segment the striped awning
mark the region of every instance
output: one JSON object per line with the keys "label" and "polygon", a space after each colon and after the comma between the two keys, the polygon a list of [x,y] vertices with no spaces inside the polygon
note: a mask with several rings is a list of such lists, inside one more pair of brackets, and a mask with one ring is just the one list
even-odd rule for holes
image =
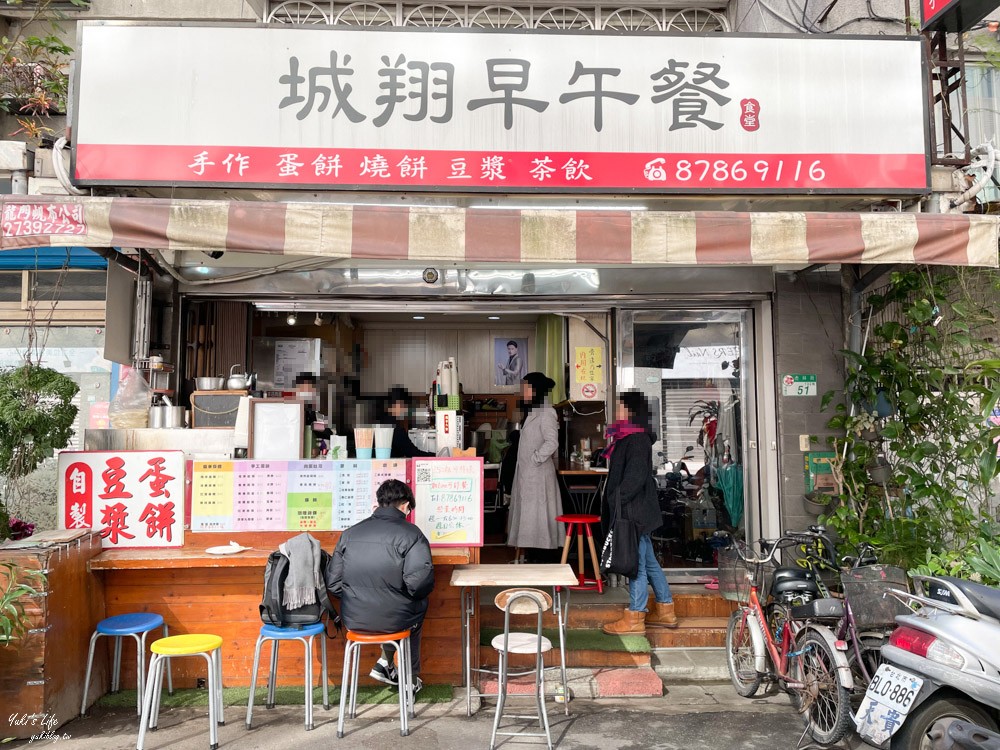
{"label": "striped awning", "polygon": [[916,263],[997,267],[999,217],[961,214],[773,212],[678,212],[625,210],[477,209],[367,205],[90,197],[0,196],[0,249],[63,245],[264,253],[292,256],[319,256],[337,260],[439,261],[443,262],[620,265],[762,265],[832,263]]}

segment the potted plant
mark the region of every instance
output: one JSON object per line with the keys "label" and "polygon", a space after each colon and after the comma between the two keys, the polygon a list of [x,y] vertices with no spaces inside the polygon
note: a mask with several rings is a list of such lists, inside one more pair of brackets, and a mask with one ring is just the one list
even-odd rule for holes
{"label": "potted plant", "polygon": [[847,427],[849,431],[854,433],[862,440],[869,442],[874,442],[879,439],[880,435],[877,423],[877,416],[864,410],[849,420]]}
{"label": "potted plant", "polygon": [[892,468],[884,455],[878,453],[870,462],[866,464],[866,469],[872,484],[883,486],[889,483],[892,478]]}
{"label": "potted plant", "polygon": [[22,538],[34,530],[21,523],[16,530],[11,528],[10,502],[20,490],[20,481],[35,470],[42,461],[68,444],[78,408],[71,403],[79,388],[70,378],[49,368],[27,362],[19,366],[0,372],[0,476],[6,480],[3,494],[0,498],[0,541],[9,537],[16,531]]}
{"label": "potted plant", "polygon": [[0,562],[0,647],[8,647],[24,636],[27,631],[31,616],[26,615],[21,599],[37,593],[36,589],[25,581],[35,578],[40,584],[44,579],[44,573],[36,570],[26,570],[11,562]]}

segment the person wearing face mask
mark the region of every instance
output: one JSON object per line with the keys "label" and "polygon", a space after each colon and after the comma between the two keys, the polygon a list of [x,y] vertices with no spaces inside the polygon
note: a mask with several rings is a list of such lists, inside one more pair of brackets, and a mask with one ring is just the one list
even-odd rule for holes
{"label": "person wearing face mask", "polygon": [[305,422],[312,427],[313,434],[317,438],[327,439],[333,434],[329,425],[318,421],[316,407],[318,403],[317,378],[314,374],[307,372],[302,372],[295,378],[295,389],[296,397],[305,403]]}
{"label": "person wearing face mask", "polygon": [[377,421],[381,424],[394,426],[390,455],[395,458],[432,457],[436,454],[418,449],[409,438],[406,421],[411,401],[409,392],[404,387],[396,386],[390,390],[387,399],[387,405]]}
{"label": "person wearing face mask", "polygon": [[520,561],[521,548],[554,549],[562,545],[565,534],[564,525],[554,520],[562,511],[562,502],[557,479],[558,419],[555,410],[548,402],[548,396],[555,384],[553,380],[539,371],[526,374],[522,381],[522,399],[518,402],[524,416],[517,449],[517,462],[514,476],[510,510],[508,545],[516,548],[515,561]]}

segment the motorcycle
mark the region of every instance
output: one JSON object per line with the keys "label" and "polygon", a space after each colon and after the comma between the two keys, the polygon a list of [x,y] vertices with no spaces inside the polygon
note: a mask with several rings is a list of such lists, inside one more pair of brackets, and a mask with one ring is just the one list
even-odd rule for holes
{"label": "motorcycle", "polygon": [[932,740],[931,750],[1000,750],[1000,734],[987,730],[983,727],[975,726],[955,720],[949,723],[939,722],[931,729],[929,736]]}
{"label": "motorcycle", "polygon": [[894,750],[934,750],[935,734],[957,721],[979,725],[990,732],[998,730],[997,716],[1000,709],[1000,590],[952,577],[913,576],[915,593],[893,590],[892,594],[908,605],[918,604],[921,608],[912,614],[896,616],[897,627],[881,650],[883,662],[876,673],[855,716],[858,734],[872,746]]}

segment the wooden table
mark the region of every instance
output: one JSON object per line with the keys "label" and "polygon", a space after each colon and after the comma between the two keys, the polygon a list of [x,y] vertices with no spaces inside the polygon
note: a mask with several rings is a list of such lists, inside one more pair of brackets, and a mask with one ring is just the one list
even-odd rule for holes
{"label": "wooden table", "polygon": [[[467,699],[467,715],[471,717],[471,679],[473,670],[479,672],[490,671],[471,667],[471,619],[475,612],[475,599],[481,586],[513,587],[532,587],[551,586],[553,590],[553,603],[557,618],[560,643],[560,667],[566,714],[568,715],[568,699],[566,669],[565,634],[569,602],[570,587],[578,583],[576,575],[568,564],[479,564],[456,566],[452,573],[451,585],[461,588],[463,655],[463,668]],[[565,590],[565,601],[561,594]]]}

